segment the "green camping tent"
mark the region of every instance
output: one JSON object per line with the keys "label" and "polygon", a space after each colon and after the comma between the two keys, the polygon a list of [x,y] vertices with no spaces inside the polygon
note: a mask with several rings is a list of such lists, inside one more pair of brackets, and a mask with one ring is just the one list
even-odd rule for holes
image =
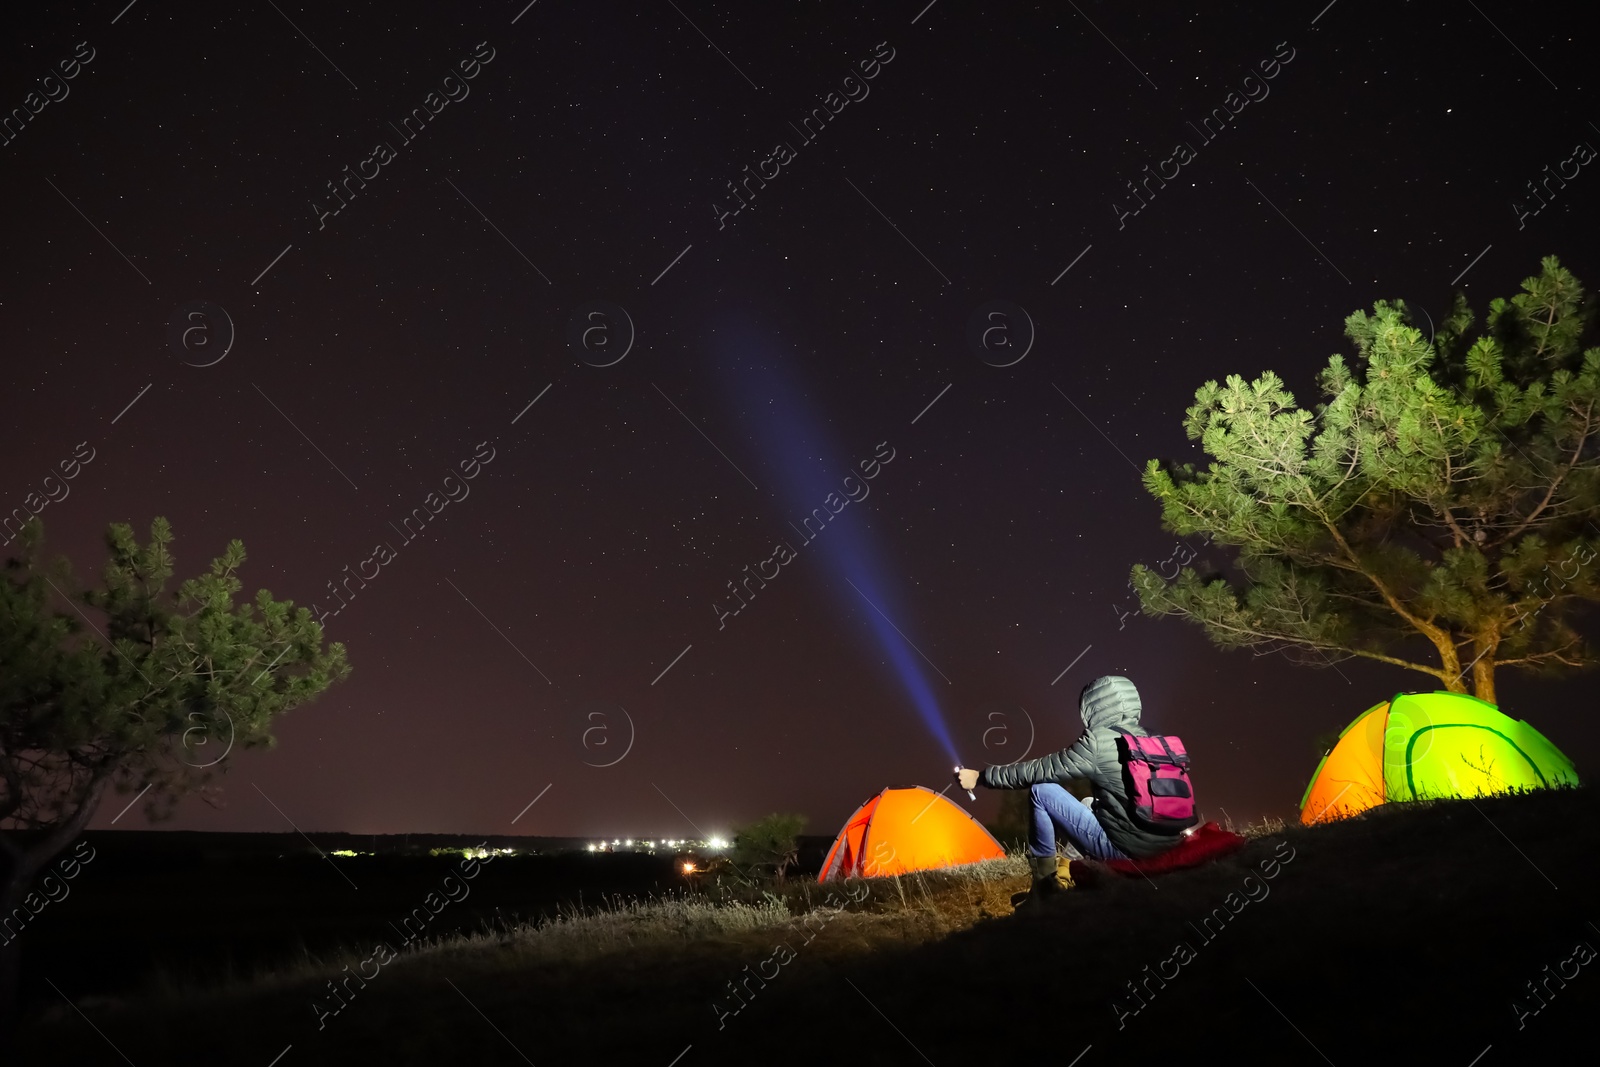
{"label": "green camping tent", "polygon": [[1524,721],[1511,719],[1489,703],[1464,694],[1436,692],[1423,694],[1401,694],[1364,712],[1341,733],[1339,741],[1321,761],[1302,799],[1301,822],[1306,824],[1351,815],[1388,801],[1450,797],[1469,797],[1509,791],[1579,784],[1573,763],[1537,730]]}

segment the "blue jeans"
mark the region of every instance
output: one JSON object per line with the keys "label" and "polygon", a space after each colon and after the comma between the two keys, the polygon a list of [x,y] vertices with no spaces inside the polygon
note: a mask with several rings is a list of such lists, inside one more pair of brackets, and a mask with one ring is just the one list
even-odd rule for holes
{"label": "blue jeans", "polygon": [[1124,859],[1129,858],[1112,843],[1090,809],[1059,784],[1036,784],[1030,788],[1031,811],[1028,853],[1036,857],[1053,857],[1057,854],[1056,827],[1060,828],[1075,847],[1087,857],[1095,860]]}

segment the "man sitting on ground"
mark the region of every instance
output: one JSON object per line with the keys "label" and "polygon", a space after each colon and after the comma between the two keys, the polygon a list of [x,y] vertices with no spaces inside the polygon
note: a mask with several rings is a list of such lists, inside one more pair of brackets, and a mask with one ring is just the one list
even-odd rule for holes
{"label": "man sitting on ground", "polygon": [[[1121,676],[1102,676],[1083,688],[1080,698],[1080,710],[1085,732],[1068,748],[1031,760],[1003,765],[991,765],[981,770],[959,768],[956,776],[962,788],[1030,789],[1031,807],[1028,840],[1034,902],[1066,885],[1058,875],[1057,828],[1082,853],[1092,860],[1143,859],[1168,850],[1182,837],[1153,832],[1136,824],[1129,805],[1117,742],[1117,728],[1139,737],[1147,733],[1139,724],[1142,709],[1139,694],[1131,681]],[[1091,785],[1092,808],[1069,793],[1063,784],[1074,779],[1086,779]]]}

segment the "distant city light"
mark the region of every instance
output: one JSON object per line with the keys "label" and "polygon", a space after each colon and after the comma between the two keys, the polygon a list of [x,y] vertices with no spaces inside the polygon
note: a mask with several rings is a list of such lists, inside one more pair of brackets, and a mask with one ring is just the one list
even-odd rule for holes
{"label": "distant city light", "polygon": [[[713,837],[705,840],[663,838],[657,839],[634,838],[602,840],[585,845],[586,850],[590,852],[606,852],[624,848],[652,852],[667,848],[685,849],[725,850],[733,847],[730,839],[719,837]],[[493,850],[510,854],[515,850]]]}

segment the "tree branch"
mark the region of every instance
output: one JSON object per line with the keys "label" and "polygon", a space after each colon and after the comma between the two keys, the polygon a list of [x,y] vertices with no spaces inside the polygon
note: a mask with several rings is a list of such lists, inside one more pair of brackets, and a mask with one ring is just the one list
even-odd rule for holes
{"label": "tree branch", "polygon": [[[1440,652],[1444,672],[1456,672],[1459,662],[1453,643],[1443,629],[1415,615],[1405,607],[1381,579],[1364,567],[1342,534],[1334,524],[1325,521],[1324,525],[1351,562],[1350,568],[1366,577],[1391,609],[1430,640]],[[1454,676],[1441,673],[1440,677]]]}
{"label": "tree branch", "polygon": [[1575,467],[1593,430],[1593,401],[1584,411],[1584,425],[1571,457],[1557,475],[1537,507],[1512,530],[1494,542],[1495,546],[1505,544],[1526,530],[1549,505],[1557,490]]}
{"label": "tree branch", "polygon": [[1168,608],[1162,613],[1194,619],[1203,625],[1254,640],[1241,644],[1279,642],[1321,651],[1332,651],[1369,659],[1421,672],[1448,683],[1450,677],[1443,669],[1413,662],[1379,653],[1314,640],[1298,635],[1264,631],[1253,627],[1234,625],[1223,620],[1207,618],[1167,600]]}

